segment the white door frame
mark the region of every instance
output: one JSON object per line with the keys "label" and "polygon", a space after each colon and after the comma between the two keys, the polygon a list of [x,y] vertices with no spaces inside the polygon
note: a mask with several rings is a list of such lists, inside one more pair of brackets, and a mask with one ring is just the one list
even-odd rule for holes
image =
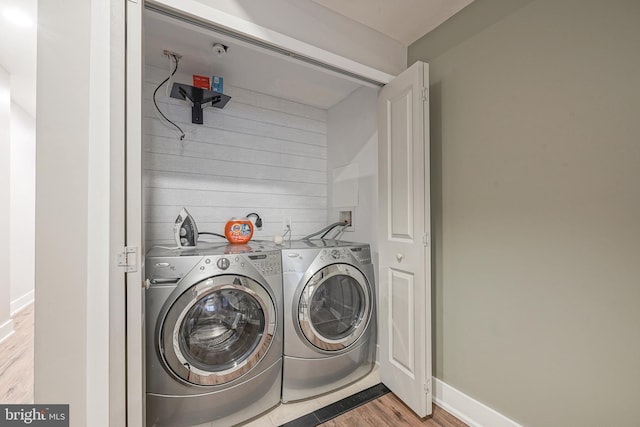
{"label": "white door frame", "polygon": [[143,6],[142,1],[128,0],[126,12],[126,47],[126,167],[126,246],[137,259],[133,261],[136,268],[126,273],[126,324],[127,391],[127,427],[141,427],[145,425],[145,393],[144,338],[144,299],[142,254],[144,250],[142,230],[142,64],[142,26]]}
{"label": "white door frame", "polygon": [[[109,383],[109,427],[118,427],[126,425],[127,397],[126,334],[126,302],[124,295],[126,280],[123,270],[116,261],[125,244],[125,113],[123,107],[125,103],[125,90],[126,78],[124,72],[126,51],[125,40],[126,16],[126,0],[110,0],[110,7],[110,103],[109,108],[110,132],[110,170],[109,185],[110,197],[109,230],[110,235],[109,248],[110,259],[109,268],[109,334],[111,338],[109,345],[109,371],[107,375]],[[101,27],[93,31],[104,31]],[[104,162],[104,158],[97,161]]]}
{"label": "white door frame", "polygon": [[[123,103],[126,109],[126,247],[137,248],[138,266],[137,271],[126,273],[126,361],[127,427],[142,427],[145,421],[144,358],[144,329],[143,315],[144,301],[143,278],[144,266],[143,262],[144,253],[142,219],[142,74],[143,53],[142,48],[142,20],[144,9],[143,0],[126,0],[126,99]],[[375,82],[385,84],[392,80],[394,76],[373,68],[234,16],[193,0],[148,0],[146,2],[182,16],[195,17],[201,22],[208,22],[231,30],[251,38],[312,59],[320,63],[349,72]]]}
{"label": "white door frame", "polygon": [[[395,77],[387,73],[288,36],[214,8],[198,1],[190,0],[147,0],[146,3],[154,7],[194,22],[204,22],[243,36],[249,40],[254,40],[260,43],[262,47],[267,45],[276,47],[280,51],[290,52],[293,56],[293,60],[304,58],[309,58],[317,64],[324,64],[330,69],[343,70],[351,75],[361,77],[363,80],[354,80],[361,84],[373,87],[388,83]],[[369,85],[364,81],[370,81]],[[340,76],[347,79],[345,75]]]}

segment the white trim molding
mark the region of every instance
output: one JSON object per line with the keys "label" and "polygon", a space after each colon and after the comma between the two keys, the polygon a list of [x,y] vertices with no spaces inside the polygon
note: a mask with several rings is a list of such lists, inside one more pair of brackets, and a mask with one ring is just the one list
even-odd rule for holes
{"label": "white trim molding", "polygon": [[437,378],[433,377],[434,402],[440,407],[472,427],[524,427],[491,408],[443,382]]}
{"label": "white trim molding", "polygon": [[34,302],[34,296],[35,294],[33,289],[22,296],[10,302],[10,312],[12,317],[22,310],[27,307]]}
{"label": "white trim molding", "polygon": [[195,0],[151,0],[147,3],[166,10],[173,11],[180,15],[194,17],[220,26],[231,31],[302,56],[330,66],[379,83],[383,85],[392,80],[394,76],[366,65],[309,44],[222,11],[201,3]]}
{"label": "white trim molding", "polygon": [[13,323],[13,319],[8,319],[4,324],[0,325],[0,343],[1,343],[8,338],[14,333]]}

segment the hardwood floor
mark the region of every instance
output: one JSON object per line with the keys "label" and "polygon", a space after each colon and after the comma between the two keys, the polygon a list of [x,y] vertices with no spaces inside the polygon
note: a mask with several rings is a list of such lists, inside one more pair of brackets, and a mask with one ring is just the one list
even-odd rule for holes
{"label": "hardwood floor", "polygon": [[440,427],[469,427],[469,426],[436,405],[433,405],[433,414],[425,419],[420,419],[391,392],[383,396],[354,409],[322,424],[319,426],[326,427],[410,427],[417,426]]}
{"label": "hardwood floor", "polygon": [[34,373],[34,324],[33,303],[19,312],[14,318],[14,334],[0,344],[0,402],[4,404],[28,404],[33,403]]}

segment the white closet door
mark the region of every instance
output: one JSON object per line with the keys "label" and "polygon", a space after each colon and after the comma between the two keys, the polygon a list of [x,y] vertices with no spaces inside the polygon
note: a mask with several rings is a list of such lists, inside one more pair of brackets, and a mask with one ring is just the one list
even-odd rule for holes
{"label": "white closet door", "polygon": [[428,64],[417,62],[381,89],[378,101],[379,154],[379,332],[381,376],[383,383],[422,418],[432,413],[431,372],[431,262],[429,242],[430,218]]}

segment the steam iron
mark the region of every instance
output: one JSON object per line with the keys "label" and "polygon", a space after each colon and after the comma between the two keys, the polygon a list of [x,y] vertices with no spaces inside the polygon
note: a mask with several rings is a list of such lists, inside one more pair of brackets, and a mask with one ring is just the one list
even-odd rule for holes
{"label": "steam iron", "polygon": [[176,243],[178,247],[184,247],[195,246],[198,239],[198,230],[194,219],[185,208],[183,208],[175,221],[174,228],[174,235]]}

